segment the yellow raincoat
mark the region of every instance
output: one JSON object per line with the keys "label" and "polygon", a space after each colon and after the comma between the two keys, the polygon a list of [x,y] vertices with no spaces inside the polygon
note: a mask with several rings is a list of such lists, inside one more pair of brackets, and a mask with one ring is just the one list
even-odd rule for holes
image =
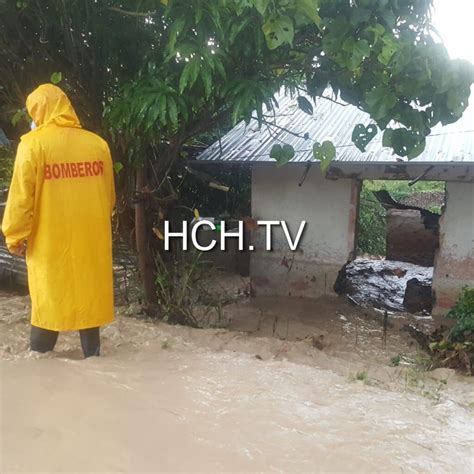
{"label": "yellow raincoat", "polygon": [[32,324],[41,328],[58,331],[76,330],[100,326],[113,321],[113,293],[111,215],[115,200],[112,161],[107,143],[96,135],[83,129],[69,100],[61,89],[51,84],[46,84],[37,88],[27,99],[27,110],[38,127],[23,136],[17,152],[12,182],[1,228],[11,252],[18,253],[27,241],[26,257],[32,306]]}

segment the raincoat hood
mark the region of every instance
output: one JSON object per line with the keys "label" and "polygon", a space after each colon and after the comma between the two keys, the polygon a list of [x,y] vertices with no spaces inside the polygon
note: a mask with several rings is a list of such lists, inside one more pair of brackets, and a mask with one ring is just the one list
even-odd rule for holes
{"label": "raincoat hood", "polygon": [[26,103],[26,109],[38,128],[50,124],[54,124],[58,126],[80,128],[80,122],[66,94],[58,87],[52,84],[43,84],[33,91],[28,97]]}

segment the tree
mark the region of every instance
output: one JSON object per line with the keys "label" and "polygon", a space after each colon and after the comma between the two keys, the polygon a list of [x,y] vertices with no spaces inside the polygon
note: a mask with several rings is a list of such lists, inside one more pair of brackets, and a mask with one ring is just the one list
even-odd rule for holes
{"label": "tree", "polygon": [[[334,99],[340,98],[368,112],[374,121],[370,126],[356,125],[353,141],[362,151],[379,130],[384,130],[383,142],[401,156],[415,157],[424,149],[426,137],[437,123],[447,124],[457,120],[466,108],[474,73],[472,65],[464,61],[451,61],[443,45],[435,42],[429,25],[431,0],[198,0],[94,1],[74,2],[69,6],[58,0],[48,1],[48,7],[40,8],[38,2],[3,0],[6,21],[0,32],[0,73],[9,82],[2,95],[9,100],[25,90],[16,73],[19,68],[29,67],[28,79],[35,70],[61,71],[74,96],[85,98],[91,123],[97,129],[103,107],[105,111],[104,132],[110,134],[127,176],[136,169],[136,215],[135,230],[148,301],[153,302],[153,277],[150,244],[151,228],[158,226],[176,201],[176,195],[167,176],[183,155],[183,145],[230,117],[233,122],[250,119],[254,113],[261,123],[268,122],[276,105],[275,93],[283,87],[298,96],[302,90],[315,98],[332,89]],[[314,146],[315,156],[327,167],[336,153],[332,144],[328,142]],[[282,164],[295,154],[289,145],[273,148],[272,155]],[[300,107],[310,113],[314,106],[302,96],[297,99]]]}

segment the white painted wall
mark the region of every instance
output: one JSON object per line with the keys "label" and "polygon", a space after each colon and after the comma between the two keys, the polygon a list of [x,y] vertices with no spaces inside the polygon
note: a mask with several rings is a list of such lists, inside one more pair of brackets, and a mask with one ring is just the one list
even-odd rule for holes
{"label": "white painted wall", "polygon": [[454,305],[459,293],[464,286],[474,287],[474,183],[461,183],[447,182],[446,187],[446,206],[440,221],[440,248],[436,259],[433,284],[436,300],[435,314],[443,314]]}
{"label": "white painted wall", "polygon": [[294,252],[290,251],[281,230],[274,233],[273,245],[274,251],[268,252],[264,251],[265,241],[263,229],[253,232],[252,241],[257,250],[251,254],[251,274],[252,284],[256,294],[304,296],[317,297],[326,294],[334,294],[333,287],[338,271],[351,258],[354,247],[358,186],[356,181],[348,180],[333,181],[325,179],[316,165],[311,168],[302,186],[298,186],[307,165],[291,164],[278,168],[274,164],[264,163],[256,163],[253,168],[252,177],[252,215],[255,220],[285,220],[294,236],[302,220],[307,220],[306,229],[298,250]]}

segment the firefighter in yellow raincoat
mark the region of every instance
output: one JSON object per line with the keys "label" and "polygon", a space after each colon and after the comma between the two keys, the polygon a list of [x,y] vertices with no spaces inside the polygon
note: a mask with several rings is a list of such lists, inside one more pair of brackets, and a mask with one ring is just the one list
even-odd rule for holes
{"label": "firefighter in yellow raincoat", "polygon": [[59,331],[79,330],[84,356],[99,355],[100,349],[99,327],[113,321],[113,290],[111,216],[115,201],[112,161],[107,143],[95,134],[82,129],[78,118],[68,98],[60,88],[51,84],[43,84],[28,96],[26,106],[36,128],[22,137],[18,148],[13,175],[2,226],[8,248],[13,254],[26,255],[32,308],[31,349],[40,352],[53,350]]}

